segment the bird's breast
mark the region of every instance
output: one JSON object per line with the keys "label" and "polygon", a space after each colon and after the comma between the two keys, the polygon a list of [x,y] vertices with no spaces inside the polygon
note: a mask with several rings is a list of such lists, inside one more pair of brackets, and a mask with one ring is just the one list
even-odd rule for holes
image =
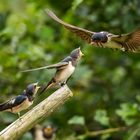
{"label": "bird's breast", "polygon": [[24,102],[19,105],[16,106],[11,109],[6,110],[9,111],[13,113],[17,113],[22,111],[23,110],[27,109],[29,107],[34,103],[32,101],[31,103],[28,99],[28,97]]}
{"label": "bird's breast", "polygon": [[121,49],[122,48],[123,50],[122,45],[110,40],[111,41],[109,41],[105,43],[104,44],[105,47],[110,48],[117,49]]}
{"label": "bird's breast", "polygon": [[70,61],[69,63],[65,68],[61,70],[56,74],[55,79],[59,81],[64,81],[68,79],[73,73],[75,69],[75,68]]}

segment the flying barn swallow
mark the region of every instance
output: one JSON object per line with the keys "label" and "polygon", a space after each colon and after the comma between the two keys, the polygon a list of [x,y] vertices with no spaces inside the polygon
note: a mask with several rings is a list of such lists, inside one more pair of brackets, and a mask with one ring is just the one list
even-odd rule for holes
{"label": "flying barn swallow", "polygon": [[83,55],[83,54],[80,49],[80,47],[76,49],[75,49],[71,52],[69,56],[68,56],[60,62],[59,63],[48,66],[38,68],[22,71],[23,72],[27,72],[34,71],[42,69],[51,69],[55,68],[56,70],[56,72],[54,76],[47,85],[46,85],[42,88],[40,93],[42,93],[46,90],[50,88],[58,85],[62,86],[66,84],[68,80],[75,70],[75,66],[76,67],[78,62]]}
{"label": "flying barn swallow", "polygon": [[26,89],[27,90],[24,90],[22,94],[19,95],[14,98],[13,98],[8,101],[4,103],[0,104],[0,111],[8,111],[14,113],[18,113],[19,117],[20,115],[20,113],[21,111],[26,109],[30,107],[33,103],[35,96],[37,92],[40,87],[39,88],[38,83],[35,83],[28,85]]}
{"label": "flying barn swallow", "polygon": [[106,31],[96,32],[91,31],[81,28],[74,26],[63,21],[56,16],[53,12],[48,9],[46,9],[45,12],[53,19],[64,26],[65,28],[74,33],[79,37],[88,43],[96,46],[99,47],[109,48],[122,50],[123,51],[138,52],[140,49],[140,28],[139,28],[134,31],[130,33],[118,35],[113,34]]}

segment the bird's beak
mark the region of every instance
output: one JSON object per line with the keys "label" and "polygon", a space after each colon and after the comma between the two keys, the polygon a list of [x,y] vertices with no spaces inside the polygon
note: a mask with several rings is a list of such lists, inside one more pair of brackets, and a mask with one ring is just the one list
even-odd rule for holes
{"label": "bird's beak", "polygon": [[41,86],[37,86],[36,88],[37,90],[41,88]]}
{"label": "bird's beak", "polygon": [[36,91],[37,91],[42,87],[38,86],[38,82],[37,82],[33,84],[35,85],[33,86],[36,86]]}
{"label": "bird's beak", "polygon": [[36,94],[41,87],[40,86],[36,86],[35,91]]}
{"label": "bird's beak", "polygon": [[80,53],[80,55],[81,57],[85,55],[82,53],[80,46],[78,49],[79,49]]}
{"label": "bird's beak", "polygon": [[37,82],[32,85],[36,86],[38,85],[38,82]]}
{"label": "bird's beak", "polygon": [[81,57],[85,55],[80,51],[80,55]]}

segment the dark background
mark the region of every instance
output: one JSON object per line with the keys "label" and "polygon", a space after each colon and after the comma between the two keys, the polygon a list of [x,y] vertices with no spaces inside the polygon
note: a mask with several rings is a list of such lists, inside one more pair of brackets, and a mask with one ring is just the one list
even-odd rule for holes
{"label": "dark background", "polygon": [[[117,51],[113,51],[109,49],[96,48],[87,44],[79,38],[72,34],[61,25],[57,23],[45,14],[43,10],[46,8],[53,10],[60,18],[67,22],[80,27],[94,31],[98,31],[105,30],[117,34],[128,33],[139,27],[140,23],[140,0],[56,0],[21,0],[1,0],[0,5],[0,103],[1,103],[21,93],[29,83],[37,82],[41,85],[44,84],[50,80],[55,71],[48,70],[44,70],[28,73],[21,73],[20,71],[22,70],[39,67],[58,62],[68,55],[75,48],[81,46],[82,50],[85,55],[78,66],[74,74],[68,83],[75,96],[40,124],[42,127],[50,123],[57,127],[57,139],[62,140],[72,140],[81,139],[92,140],[90,139],[101,140],[136,140],[140,139],[140,85],[140,54]],[[86,136],[85,130],[94,131],[119,127],[127,127],[126,131],[120,131],[113,133],[109,133],[90,138]],[[7,123],[12,122],[18,118],[17,115],[5,112],[0,112],[0,130],[6,127]],[[55,90],[49,90],[46,94],[37,97],[34,105],[38,103],[54,91]],[[23,140],[31,140],[33,139],[30,133],[26,133],[22,139]]]}

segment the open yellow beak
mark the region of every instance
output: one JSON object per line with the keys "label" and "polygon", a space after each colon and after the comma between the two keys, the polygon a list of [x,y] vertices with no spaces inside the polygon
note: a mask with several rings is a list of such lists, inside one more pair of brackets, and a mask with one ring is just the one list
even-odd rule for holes
{"label": "open yellow beak", "polygon": [[83,56],[85,55],[82,53],[80,46],[79,49],[81,58]]}
{"label": "open yellow beak", "polygon": [[41,87],[40,86],[36,86],[35,91],[36,94]]}
{"label": "open yellow beak", "polygon": [[41,86],[37,86],[36,88],[37,90],[41,88]]}
{"label": "open yellow beak", "polygon": [[85,55],[80,51],[80,55],[81,57]]}
{"label": "open yellow beak", "polygon": [[35,90],[36,92],[42,87],[38,86],[38,82],[37,82],[35,83],[34,84],[35,87],[36,85]]}

